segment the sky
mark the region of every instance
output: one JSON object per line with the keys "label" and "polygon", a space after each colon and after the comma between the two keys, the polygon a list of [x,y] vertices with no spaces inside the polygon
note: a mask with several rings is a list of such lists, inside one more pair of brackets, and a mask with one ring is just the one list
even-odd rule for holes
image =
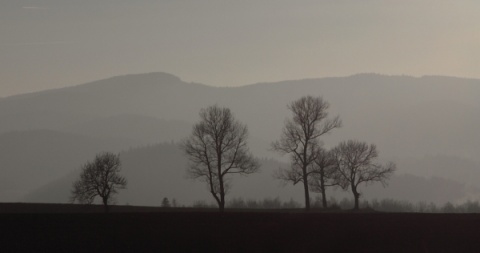
{"label": "sky", "polygon": [[163,71],[179,76],[182,80],[217,86],[237,86],[261,82],[349,75],[360,73],[372,73],[415,76],[434,75],[480,78],[480,1],[472,0],[363,0],[246,0],[240,1],[212,0],[0,0],[0,97],[79,84],[118,75]]}

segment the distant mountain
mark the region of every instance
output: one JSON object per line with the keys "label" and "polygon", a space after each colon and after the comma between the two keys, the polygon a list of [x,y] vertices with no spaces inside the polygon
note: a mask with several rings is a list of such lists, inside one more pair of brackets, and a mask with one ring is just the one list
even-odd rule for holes
{"label": "distant mountain", "polygon": [[[436,76],[416,77],[363,74],[343,77],[297,80],[254,84],[236,88],[215,87],[194,83],[188,83],[172,75],[164,73],[150,73],[115,77],[77,86],[9,97],[0,100],[0,134],[9,135],[14,131],[34,132],[39,130],[85,137],[92,142],[82,151],[65,150],[79,155],[82,159],[72,160],[71,164],[77,164],[91,158],[96,148],[86,149],[89,145],[98,146],[93,142],[103,138],[118,142],[118,150],[161,142],[178,142],[190,133],[192,125],[198,121],[198,113],[200,109],[213,104],[230,107],[237,118],[248,125],[250,134],[249,143],[252,151],[257,157],[274,158],[285,162],[289,157],[281,157],[270,151],[270,143],[279,137],[284,121],[290,114],[286,106],[290,102],[304,95],[321,96],[331,104],[330,115],[340,115],[345,125],[323,138],[326,147],[332,147],[340,141],[352,138],[377,144],[381,160],[392,160],[398,163],[398,174],[407,173],[424,177],[452,178],[456,181],[470,185],[479,180],[480,162],[480,135],[476,134],[480,126],[480,80]],[[23,155],[22,170],[8,157],[0,157],[1,170],[10,171],[19,170],[34,171],[39,162]],[[66,175],[69,171],[58,169],[50,169],[51,165],[42,163],[42,170],[53,172],[42,177],[52,180]],[[42,156],[54,159],[56,150],[43,149]],[[1,145],[15,146],[18,140],[5,139]],[[3,185],[18,184],[27,174],[14,181],[3,182]],[[20,160],[22,150],[18,150],[8,153]],[[47,147],[50,138],[43,138],[37,145]],[[65,139],[64,145],[58,145],[59,149],[67,144],[72,145],[76,140]],[[431,160],[428,166],[436,168],[426,170],[425,158]],[[249,189],[257,189],[255,185],[249,185]],[[242,184],[253,182],[249,179]]]}
{"label": "distant mountain", "polygon": [[63,131],[75,133],[101,138],[126,139],[139,146],[147,144],[153,144],[163,142],[183,139],[191,132],[192,126],[188,122],[177,120],[165,120],[152,117],[134,114],[123,114],[100,118],[99,118],[76,124],[63,128]]}
{"label": "distant mountain", "polygon": [[150,116],[168,120],[185,119],[184,108],[192,112],[187,116],[193,116],[197,114],[197,108],[189,108],[187,101],[194,99],[201,100],[202,94],[207,95],[209,88],[203,85],[185,83],[172,75],[161,73],[152,73],[141,75],[131,75],[111,78],[82,85],[17,96],[8,97],[0,102],[0,119],[7,118],[9,124],[0,127],[0,132],[37,128],[58,129],[100,118],[126,114],[134,114]]}
{"label": "distant mountain", "polygon": [[[279,137],[284,120],[289,114],[285,105],[303,95],[323,96],[331,105],[330,114],[340,114],[345,126],[324,139],[331,146],[344,139],[354,138],[376,143],[384,156],[448,154],[476,159],[480,136],[475,134],[480,125],[480,80],[445,77],[428,77],[416,78],[404,76],[386,76],[371,74],[364,74],[347,77],[314,79],[257,84],[233,88],[212,87],[200,84],[186,83],[173,75],[162,73],[145,74],[121,76],[72,87],[10,97],[0,101],[0,120],[5,123],[0,126],[0,132],[15,130],[48,129],[57,130],[67,129],[75,125],[81,126],[96,120],[123,115],[142,115],[170,121],[179,120],[191,124],[197,120],[199,109],[215,103],[230,107],[239,119],[248,124],[252,138],[268,143]],[[269,146],[264,144],[261,149],[265,149]]]}

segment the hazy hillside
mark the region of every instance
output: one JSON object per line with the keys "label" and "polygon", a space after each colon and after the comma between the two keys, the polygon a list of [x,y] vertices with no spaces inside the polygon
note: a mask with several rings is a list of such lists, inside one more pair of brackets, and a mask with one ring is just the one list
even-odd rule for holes
{"label": "hazy hillside", "polygon": [[388,187],[384,188],[380,184],[372,185],[368,187],[364,187],[363,193],[365,198],[370,199],[384,199],[407,200],[416,203],[422,201],[428,203],[433,202],[433,203],[442,205],[447,202],[455,202],[466,201],[467,197],[474,197],[467,194],[467,188],[465,185],[453,180],[437,177],[428,178],[420,177],[409,174],[396,174],[389,182]]}
{"label": "hazy hillside", "polygon": [[[120,193],[117,199],[118,204],[145,205],[161,205],[162,197],[175,198],[178,204],[190,205],[199,200],[204,200],[208,203],[213,202],[205,184],[201,182],[191,180],[186,177],[186,162],[177,145],[165,143],[125,151],[120,154],[123,166],[122,173],[128,180],[128,188]],[[421,201],[443,204],[448,201],[457,201],[468,198],[465,185],[455,181],[436,177],[429,179],[408,174],[395,175],[390,181],[389,187],[384,188],[380,185],[374,185],[367,188],[362,187],[363,196],[367,199],[374,199],[393,198],[399,200],[409,200],[415,202]],[[261,172],[247,176],[237,176],[233,177],[231,192],[227,196],[227,201],[237,197],[260,200],[266,198],[273,198],[278,197],[286,201],[292,198],[300,202],[303,198],[302,185],[284,184],[272,177],[274,171],[280,167],[289,166],[272,160],[261,159]],[[79,170],[75,170],[47,185],[37,189],[25,197],[22,201],[35,202],[43,202],[64,203],[68,201],[72,183],[78,176]],[[328,189],[328,195],[335,197],[339,200],[345,197],[351,197],[351,193],[339,190]],[[313,199],[319,194],[312,194]]]}
{"label": "hazy hillside", "polygon": [[[186,173],[187,162],[177,144],[164,143],[146,147],[131,149],[120,153],[122,164],[122,173],[128,180],[128,188],[122,192],[117,199],[118,203],[137,205],[160,205],[163,197],[174,198],[181,204],[191,205],[194,201],[205,200],[209,203],[213,200],[210,195],[205,184],[187,178]],[[290,186],[280,187],[280,183],[272,178],[273,171],[280,167],[286,165],[270,160],[261,160],[261,172],[247,177],[241,176],[232,177],[233,183],[229,197],[242,197],[250,199],[261,199],[269,197],[280,197],[285,200],[302,197],[301,187],[294,187]],[[22,200],[32,202],[67,202],[69,196],[72,183],[78,176],[79,171],[76,170],[57,180],[30,193]]]}
{"label": "hazy hillside", "polygon": [[[6,174],[12,171],[33,171],[41,166],[45,173],[37,180],[29,179],[26,173],[16,173],[17,177],[8,177],[2,186],[11,189],[20,189],[15,197],[26,190],[25,185],[35,184],[39,187],[68,173],[71,167],[66,168],[66,164],[80,164],[91,158],[98,148],[99,138],[106,138],[115,142],[116,150],[126,150],[130,147],[163,142],[178,141],[188,135],[192,124],[197,121],[200,108],[214,104],[230,107],[238,119],[249,126],[251,149],[256,156],[287,160],[269,151],[269,144],[279,137],[285,118],[290,115],[285,105],[303,95],[323,96],[331,105],[329,112],[342,118],[344,126],[324,138],[327,148],[335,145],[340,141],[353,138],[377,144],[381,159],[397,161],[399,175],[406,173],[424,177],[428,180],[433,177],[447,178],[470,187],[480,180],[480,144],[480,136],[476,133],[480,126],[480,80],[433,76],[417,78],[405,76],[385,76],[373,74],[364,74],[347,77],[312,79],[255,84],[236,88],[222,88],[184,82],[172,75],[163,73],[150,73],[115,77],[77,86],[4,98],[0,100],[0,132],[7,136],[12,135],[11,131],[30,131],[40,129],[65,132],[89,137],[79,139],[92,141],[88,143],[68,138],[69,134],[61,134],[62,143],[48,149],[52,138],[48,137],[36,141],[39,151],[37,156],[26,155],[22,149],[10,148],[20,144],[30,145],[36,139],[28,136],[22,141],[15,139],[2,139],[1,143],[9,153],[0,157],[0,161]],[[238,192],[244,190],[245,196],[263,191],[262,180],[276,182],[265,176],[259,181],[249,179],[238,183]],[[161,166],[160,172],[153,168],[162,163],[159,159],[141,168],[152,166],[146,173],[163,178],[171,167],[182,167],[183,158],[178,154],[178,164]],[[180,194],[170,192],[178,188],[164,187],[150,193],[142,193],[146,202],[156,203],[158,196]],[[59,151],[76,154],[74,159],[65,154],[62,165],[52,165]],[[136,190],[132,185],[131,193],[126,193],[123,200],[135,203]],[[143,173],[126,168],[133,183]],[[76,142],[83,143],[81,151],[64,148],[78,146]],[[15,199],[10,193],[0,200]],[[179,188],[190,186],[190,181],[181,179],[186,183]],[[173,181],[154,182],[167,185]],[[138,185],[146,190],[147,184]],[[10,185],[23,185],[19,188]]]}
{"label": "hazy hillside", "polygon": [[428,77],[416,78],[401,76],[385,76],[370,74],[364,74],[347,77],[315,79],[258,84],[235,88],[220,88],[184,82],[172,75],[161,73],[144,74],[116,77],[78,86],[6,98],[0,102],[0,120],[7,122],[0,127],[0,131],[44,128],[49,129],[80,129],[90,122],[105,118],[128,114],[144,115],[164,120],[179,120],[191,123],[196,122],[199,108],[216,103],[231,107],[239,119],[248,124],[252,137],[267,143],[262,149],[268,148],[268,143],[278,138],[284,119],[289,115],[285,104],[303,95],[322,96],[331,103],[331,114],[339,114],[344,122],[344,127],[326,138],[326,144],[333,145],[346,138],[355,138],[377,143],[383,155],[392,156],[417,156],[441,154],[455,155],[475,159],[479,149],[480,137],[474,133],[480,125],[480,81],[476,80],[444,77]]}
{"label": "hazy hillside", "polygon": [[[9,124],[1,128],[0,131],[16,130],[26,128],[30,126],[56,129],[98,118],[126,114],[137,114],[157,117],[163,119],[189,119],[197,114],[197,106],[192,107],[187,101],[200,101],[209,99],[202,99],[202,93],[204,97],[215,96],[208,91],[212,88],[197,84],[188,84],[171,75],[162,73],[152,73],[141,75],[131,75],[111,78],[77,86],[29,94],[9,97],[0,102],[0,117],[8,117]],[[186,115],[185,110],[189,111]]]}
{"label": "hazy hillside", "polygon": [[99,118],[68,126],[63,129],[65,131],[101,138],[127,139],[136,144],[139,145],[151,143],[152,144],[168,141],[179,140],[187,136],[190,132],[192,128],[191,124],[184,121],[174,120],[167,120],[146,116],[134,114],[123,114],[100,118]]}
{"label": "hazy hillside", "polygon": [[48,183],[80,167],[87,159],[91,159],[97,152],[105,151],[118,152],[131,143],[114,139],[96,138],[47,130],[33,130],[35,131],[17,132],[13,132],[0,135],[0,167],[2,175],[0,181],[0,197],[1,201],[17,201],[25,194],[30,191]]}

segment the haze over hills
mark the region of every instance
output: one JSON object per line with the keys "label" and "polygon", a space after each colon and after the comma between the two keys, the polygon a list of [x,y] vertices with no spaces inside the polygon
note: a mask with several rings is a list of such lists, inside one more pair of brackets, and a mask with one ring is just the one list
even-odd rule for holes
{"label": "haze over hills", "polygon": [[[199,109],[215,103],[232,108],[238,118],[248,124],[252,136],[269,142],[278,137],[285,118],[288,114],[286,107],[287,103],[303,95],[323,96],[331,105],[331,115],[339,114],[344,122],[344,127],[326,139],[327,144],[334,144],[339,140],[349,138],[365,139],[378,144],[383,152],[390,156],[446,153],[476,158],[474,150],[479,148],[475,133],[478,125],[480,88],[478,80],[443,77],[428,77],[416,78],[400,76],[391,77],[371,74],[364,74],[341,78],[327,78],[252,85],[235,88],[221,88],[183,82],[170,74],[158,73],[148,74],[116,77],[78,86],[24,95],[10,97],[0,102],[0,118],[7,123],[0,125],[0,133],[13,130],[44,129],[60,130],[71,129],[90,121],[122,115],[141,115],[167,120],[180,120],[191,124],[197,120]],[[412,145],[419,147],[412,149]]]}
{"label": "haze over hills", "polygon": [[[332,147],[340,141],[352,138],[377,144],[381,160],[392,160],[398,163],[398,175],[405,173],[424,177],[427,181],[433,177],[446,178],[467,188],[460,190],[452,190],[452,201],[463,198],[468,194],[465,189],[474,186],[480,180],[480,135],[476,134],[480,126],[480,80],[433,76],[417,78],[405,76],[386,76],[374,74],[362,74],[344,77],[283,81],[276,83],[262,83],[232,88],[213,87],[201,84],[184,82],[171,74],[161,73],[150,73],[115,77],[77,86],[9,97],[0,99],[0,139],[4,147],[14,153],[8,157],[21,157],[26,161],[21,169],[5,156],[1,156],[2,171],[30,171],[33,175],[38,167],[32,164],[41,164],[42,169],[50,171],[47,177],[41,177],[33,183],[36,187],[12,186],[0,191],[1,201],[20,199],[7,196],[13,189],[19,192],[32,191],[28,200],[36,200],[34,188],[51,183],[56,179],[62,178],[88,160],[100,149],[116,151],[164,142],[177,142],[189,134],[192,124],[197,121],[199,109],[214,104],[230,107],[237,118],[248,125],[250,133],[249,142],[253,153],[259,157],[274,158],[285,162],[287,157],[281,157],[269,151],[269,144],[279,137],[285,118],[290,116],[286,104],[304,95],[321,96],[331,104],[330,115],[340,115],[344,126],[324,138],[326,147]],[[201,185],[197,190],[195,184],[177,175],[176,180],[158,181],[159,186],[162,182],[172,188],[157,188],[161,192],[167,192],[180,200],[191,201],[188,196],[190,191],[204,191]],[[142,164],[140,171],[148,170],[154,174],[135,173],[128,169],[133,185],[143,180],[153,186],[154,178],[168,178],[166,165]],[[22,150],[9,148],[19,142],[28,145],[32,135],[39,130],[48,131],[50,137],[35,141],[45,158],[41,163]],[[73,151],[75,158],[54,166],[55,156],[68,144],[74,146],[83,142],[70,136],[83,136],[92,143],[82,143],[85,149]],[[145,199],[141,204],[155,203],[161,193],[152,192],[150,196],[137,196],[133,188],[119,200],[137,203],[132,199]],[[233,191],[241,191],[245,189],[262,189],[257,185],[247,185],[253,182],[261,184],[254,174],[245,179],[235,179]],[[53,149],[48,143],[51,138],[65,140],[64,144],[54,144],[59,149]],[[12,130],[27,137],[21,141],[6,137],[12,135]],[[96,143],[101,138],[117,143],[102,146]],[[22,177],[6,177],[6,182],[23,181]],[[174,168],[184,174],[185,168],[180,161]],[[275,186],[279,184],[266,173]],[[286,194],[282,189],[277,187],[279,193]],[[261,174],[262,181],[268,180]],[[146,149],[137,152],[151,152]]]}
{"label": "haze over hills", "polygon": [[[131,149],[120,153],[123,169],[122,173],[128,180],[128,187],[119,194],[116,198],[117,203],[135,205],[160,205],[163,198],[175,199],[179,205],[191,205],[197,201],[204,200],[209,204],[213,202],[205,184],[187,178],[185,171],[187,165],[182,152],[176,144],[168,143],[161,144]],[[453,180],[435,177],[428,179],[408,174],[400,174],[391,178],[388,188],[382,188],[379,184],[362,189],[367,199],[382,198],[391,198],[399,200],[408,199],[415,202],[421,201],[442,204],[448,201],[467,198],[467,191],[466,186]],[[270,159],[261,159],[261,172],[247,177],[234,177],[232,183],[232,188],[227,197],[228,201],[237,198],[261,200],[267,198],[274,198],[278,197],[284,201],[294,199],[301,202],[303,195],[302,188],[288,184],[284,185],[277,180],[273,180],[272,176],[275,170],[289,165]],[[64,203],[68,202],[71,186],[74,181],[79,175],[78,169],[26,195],[21,201],[34,202],[59,202]],[[350,195],[342,192],[329,189],[328,194],[335,197],[339,200]],[[477,189],[472,189],[474,193],[478,193]]]}
{"label": "haze over hills", "polygon": [[131,142],[116,139],[98,138],[49,130],[32,130],[30,131],[14,131],[0,135],[0,163],[2,175],[0,182],[0,199],[3,201],[18,201],[26,194],[47,183],[57,179],[72,171],[99,152],[106,150],[110,150],[117,153],[126,147],[133,145]]}
{"label": "haze over hills", "polygon": [[[213,202],[204,182],[194,181],[188,178],[185,171],[187,164],[182,152],[176,144],[168,143],[162,143],[155,145],[131,149],[120,153],[123,168],[122,173],[128,180],[128,188],[120,193],[116,199],[118,203],[136,205],[160,205],[163,198],[176,199],[177,203],[184,205],[191,205],[196,201],[205,200],[207,204]],[[251,177],[236,177],[232,182],[232,187],[229,197],[242,197],[246,199],[252,199],[272,197],[282,197],[283,200],[302,196],[301,189],[296,189],[291,186],[279,187],[279,182],[272,179],[273,171],[284,164],[271,160],[261,160],[262,168],[261,172]],[[23,200],[30,202],[68,202],[70,189],[73,182],[78,176],[79,170],[71,172],[66,176],[55,181],[26,196]]]}
{"label": "haze over hills", "polygon": [[95,119],[66,127],[62,129],[63,131],[101,138],[123,139],[127,139],[131,142],[137,145],[144,145],[148,143],[156,143],[168,141],[179,140],[183,138],[189,134],[191,130],[191,124],[184,121],[176,120],[166,120],[138,114],[121,114],[112,116]]}

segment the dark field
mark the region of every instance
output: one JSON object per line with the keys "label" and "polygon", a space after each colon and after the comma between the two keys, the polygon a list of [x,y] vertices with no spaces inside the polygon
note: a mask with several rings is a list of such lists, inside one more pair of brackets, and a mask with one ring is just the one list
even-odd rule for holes
{"label": "dark field", "polygon": [[109,214],[100,213],[101,207],[91,206],[14,204],[1,204],[0,209],[0,252],[203,252],[404,252],[480,252],[480,214],[424,214],[402,213],[330,213],[290,211],[261,211],[257,212],[231,211],[222,214],[213,211],[186,209],[170,209],[131,207],[114,207]]}

